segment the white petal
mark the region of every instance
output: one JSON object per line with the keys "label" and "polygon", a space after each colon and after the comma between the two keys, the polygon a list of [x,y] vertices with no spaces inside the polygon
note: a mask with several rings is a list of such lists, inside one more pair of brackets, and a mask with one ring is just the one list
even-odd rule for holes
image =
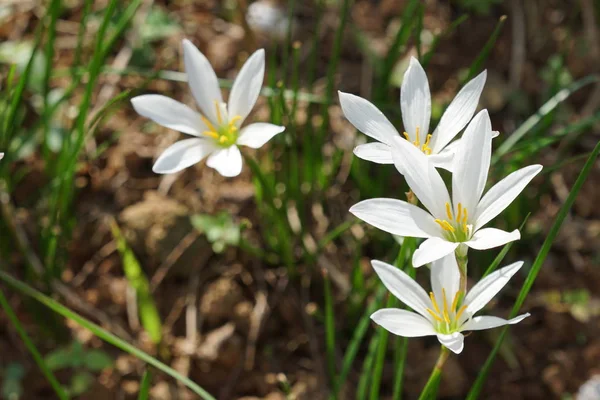
{"label": "white petal", "polygon": [[207,165],[212,168],[216,169],[223,177],[234,177],[240,174],[242,169],[242,156],[237,146],[234,145],[227,148],[218,150],[211,155],[207,160]]}
{"label": "white petal", "polygon": [[438,125],[432,137],[432,146],[433,153],[438,153],[466,126],[473,116],[478,105],[479,99],[485,84],[487,73],[484,71],[464,86],[459,92],[447,108],[442,116]]}
{"label": "white petal", "polygon": [[265,65],[265,54],[264,49],[259,49],[247,60],[241,69],[236,78],[230,93],[228,105],[229,118],[237,116],[241,117],[238,126],[242,124],[254,106],[260,93],[264,77]]}
{"label": "white petal", "polygon": [[499,136],[500,132],[498,131],[492,131],[492,138],[495,138]]}
{"label": "white petal", "polygon": [[216,125],[218,122],[216,110],[216,105],[223,102],[216,74],[206,57],[188,40],[184,38],[183,43],[184,58],[185,68],[188,80],[188,84],[193,95],[202,113]]}
{"label": "white petal", "polygon": [[438,334],[437,336],[440,343],[456,354],[460,354],[464,347],[464,335],[459,332],[455,332],[451,334]]}
{"label": "white petal", "polygon": [[453,243],[437,237],[433,237],[424,241],[414,253],[412,261],[414,268],[417,268],[428,263],[438,260],[452,253],[458,247],[459,243]]}
{"label": "white petal", "polygon": [[417,197],[430,212],[437,218],[446,219],[446,211],[445,204],[450,201],[450,197],[444,181],[433,165],[428,161],[428,157],[407,140],[398,138],[394,143],[392,151],[392,155],[395,165],[399,172],[403,174],[409,186]]}
{"label": "white petal", "polygon": [[519,240],[520,238],[520,232],[516,230],[509,232],[494,228],[485,228],[477,231],[470,240],[463,243],[472,248],[478,250],[485,250],[501,246],[512,241]]}
{"label": "white petal", "polygon": [[482,198],[477,207],[477,211],[475,217],[475,231],[483,226],[498,215],[513,202],[515,198],[523,191],[526,186],[542,169],[542,165],[532,165],[516,171],[512,173],[493,186]]}
{"label": "white petal", "polygon": [[399,137],[397,130],[378,108],[367,100],[355,95],[343,92],[339,92],[340,104],[346,118],[361,132],[385,144],[390,144],[394,137]]}
{"label": "white petal", "polygon": [[243,128],[240,132],[237,142],[238,145],[244,145],[253,148],[260,148],[262,146],[276,135],[284,131],[285,127],[267,123],[253,123]]}
{"label": "white petal", "polygon": [[431,322],[419,314],[405,310],[389,308],[379,310],[371,315],[371,319],[376,323],[395,335],[406,337],[418,337],[432,335],[436,335],[436,332],[433,327]]}
{"label": "white petal", "polygon": [[362,159],[380,164],[393,164],[393,160],[391,152],[392,148],[384,143],[376,142],[368,143],[357,146],[354,150],[354,154],[358,157]]}
{"label": "white petal", "polygon": [[493,316],[478,316],[471,319],[461,327],[461,330],[466,331],[470,331],[490,329],[509,324],[510,325],[516,324],[520,322],[526,318],[530,316],[530,314],[526,313],[509,320]]}
{"label": "white petal", "polygon": [[174,173],[184,169],[200,161],[205,157],[216,149],[213,143],[207,139],[201,139],[193,138],[179,141],[168,147],[159,157],[152,168],[153,172],[161,174]]}
{"label": "white petal", "polygon": [[478,282],[467,294],[464,300],[464,304],[467,304],[466,314],[472,315],[480,310],[503,288],[519,269],[523,266],[523,262],[519,261],[498,270],[490,274]]}
{"label": "white petal", "polygon": [[417,128],[419,131],[421,142],[425,140],[426,136],[429,132],[429,126],[431,114],[431,100],[429,87],[426,74],[416,58],[411,57],[410,64],[404,76],[401,87],[401,104],[402,118],[405,130],[412,141],[416,141]]}
{"label": "white petal", "polygon": [[405,273],[399,269],[389,264],[376,260],[372,260],[372,265],[375,271],[388,290],[397,298],[430,321],[429,313],[425,310],[430,307],[431,302],[427,294],[421,286]]}
{"label": "white petal", "polygon": [[362,220],[380,229],[395,235],[425,238],[435,235],[439,232],[439,227],[435,222],[433,217],[425,211],[418,207],[407,202],[401,200],[382,198],[363,200],[350,208],[350,212]]}
{"label": "white petal", "polygon": [[460,274],[455,254],[451,253],[446,256],[431,263],[431,280],[432,290],[438,302],[443,302],[443,288],[446,294],[446,300],[448,304],[452,304],[456,293],[460,290]]}
{"label": "white petal", "polygon": [[200,136],[206,128],[199,114],[184,104],[165,96],[159,95],[141,95],[131,99],[132,106],[138,114],[151,119],[155,122],[165,127],[196,136]]}
{"label": "white petal", "polygon": [[487,110],[482,110],[473,119],[469,124],[464,134],[456,151],[452,179],[452,188],[453,204],[457,213],[458,202],[469,211],[469,222],[474,221],[473,217],[476,211],[476,207],[484,190],[489,168],[491,156],[491,122]]}

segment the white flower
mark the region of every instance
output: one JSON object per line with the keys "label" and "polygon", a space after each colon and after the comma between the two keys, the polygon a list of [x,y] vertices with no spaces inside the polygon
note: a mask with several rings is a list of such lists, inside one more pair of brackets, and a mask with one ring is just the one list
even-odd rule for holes
{"label": "white flower", "polygon": [[457,262],[453,254],[432,263],[431,274],[431,290],[429,297],[423,288],[404,272],[384,262],[373,260],[372,264],[379,277],[390,292],[416,312],[392,308],[378,310],[370,316],[372,320],[393,334],[406,337],[437,336],[440,343],[455,353],[460,353],[464,346],[464,335],[460,332],[488,329],[520,322],[531,314],[526,313],[510,320],[489,316],[473,316],[479,311],[506,285],[510,279],[522,266],[524,262],[517,262],[492,273],[477,283],[466,295],[459,289],[460,277]]}
{"label": "white flower", "polygon": [[154,173],[174,173],[190,166],[207,157],[207,165],[215,169],[223,176],[229,177],[238,176],[242,169],[242,157],[237,145],[243,145],[253,148],[259,148],[274,136],[283,131],[284,127],[266,123],[256,123],[240,128],[257,101],[263,81],[265,65],[264,50],[260,49],[251,56],[240,70],[231,90],[228,104],[223,102],[216,75],[206,57],[188,40],[183,40],[185,66],[189,86],[196,101],[201,113],[196,112],[189,107],[168,97],[157,95],[143,95],[131,99],[134,109],[141,115],[147,117],[161,125],[191,135],[195,138],[178,141],[166,149],[157,160],[153,167]]}
{"label": "white flower", "polygon": [[0,160],[4,157],[4,153],[0,153]]}
{"label": "white flower", "polygon": [[[448,145],[473,117],[486,80],[486,70],[465,85],[459,92],[444,112],[436,129],[430,135],[429,130],[431,111],[431,97],[426,74],[418,60],[412,57],[401,86],[401,107],[404,130],[403,136],[418,149],[429,157],[434,166],[451,170],[453,156],[458,141]],[[365,99],[351,94],[339,92],[341,107],[347,119],[359,130],[378,141],[357,146],[354,151],[355,155],[366,160],[382,164],[393,164],[392,152],[394,140],[400,136],[392,124],[377,107]],[[494,138],[499,133],[494,132]]]}
{"label": "white flower", "polygon": [[481,228],[504,210],[542,169],[542,165],[532,165],[513,172],[495,185],[482,197],[490,165],[492,133],[490,120],[487,111],[483,110],[475,116],[468,126],[458,146],[454,160],[452,179],[452,201],[441,176],[426,156],[408,141],[398,139],[393,154],[396,167],[404,176],[412,191],[429,212],[407,202],[399,200],[382,198],[365,200],[349,209],[355,216],[380,229],[396,235],[423,238],[427,238],[413,254],[413,266],[418,267],[441,258],[455,251],[461,244],[479,250],[497,247],[520,238],[519,230],[508,232],[494,228]]}

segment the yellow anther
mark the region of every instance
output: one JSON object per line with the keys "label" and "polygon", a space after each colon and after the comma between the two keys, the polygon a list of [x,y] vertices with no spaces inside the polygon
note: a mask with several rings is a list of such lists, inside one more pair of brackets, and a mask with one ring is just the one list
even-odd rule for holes
{"label": "yellow anther", "polygon": [[443,320],[434,312],[431,309],[427,308],[426,310],[433,318],[439,322],[443,322]]}
{"label": "yellow anther", "polygon": [[468,216],[468,212],[466,208],[463,209],[464,211],[463,224],[466,224],[467,222]]}
{"label": "yellow anther", "polygon": [[410,141],[410,138],[408,133],[407,132],[403,132],[404,137],[405,135],[406,140]]}
{"label": "yellow anther", "polygon": [[449,224],[449,222],[445,220],[435,219],[435,222],[439,224],[444,230],[454,233],[455,232],[455,228]]}
{"label": "yellow anther", "polygon": [[219,102],[216,100],[214,100],[215,108],[216,108],[217,120],[220,125],[222,124],[222,118],[220,106]]}
{"label": "yellow anther", "polygon": [[434,294],[433,292],[430,292],[430,298],[433,306],[438,314],[441,314],[439,307]]}
{"label": "yellow anther", "polygon": [[416,127],[416,141],[414,142],[415,146],[420,147],[419,131],[419,127]]}
{"label": "yellow anther", "polygon": [[432,149],[429,146],[430,140],[432,136],[432,134],[429,134],[426,136],[426,140],[421,149],[425,154],[429,155],[432,153]]}
{"label": "yellow anther", "polygon": [[459,320],[462,314],[463,314],[467,307],[467,305],[466,304],[462,306],[459,310],[456,315],[456,319]]}
{"label": "yellow anther", "polygon": [[219,135],[216,132],[212,131],[204,131],[203,134],[207,136],[211,137],[215,139],[219,139]]}
{"label": "yellow anther", "polygon": [[461,291],[457,291],[457,293],[456,293],[451,306],[451,311],[453,311],[454,312],[456,310],[461,293]]}
{"label": "yellow anther", "polygon": [[451,207],[449,202],[446,202],[445,207],[446,205],[446,210],[448,218],[451,222],[453,219],[452,213],[451,211]]}
{"label": "yellow anther", "polygon": [[205,125],[209,128],[210,131],[215,132],[217,131],[211,122],[206,117],[202,116],[201,115],[201,119]]}
{"label": "yellow anther", "polygon": [[458,207],[457,220],[459,222],[461,221],[462,211],[462,204],[460,203],[458,203]]}

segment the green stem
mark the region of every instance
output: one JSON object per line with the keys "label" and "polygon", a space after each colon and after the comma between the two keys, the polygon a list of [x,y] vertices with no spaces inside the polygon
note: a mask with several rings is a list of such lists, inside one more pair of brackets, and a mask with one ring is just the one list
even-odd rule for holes
{"label": "green stem", "polygon": [[2,291],[0,289],[0,304],[27,348],[30,352],[36,363],[48,381],[60,400],[66,400],[70,398],[46,364],[43,358],[31,340],[18,319]]}
{"label": "green stem", "polygon": [[446,347],[442,346],[440,352],[438,359],[424,388],[420,396],[419,395],[419,400],[428,400],[435,399],[440,380],[441,379],[442,369],[449,356],[449,351]]}
{"label": "green stem", "polygon": [[455,253],[460,275],[460,282],[459,289],[463,294],[466,293],[467,287],[467,270],[468,260],[467,251],[461,251],[460,246]]}

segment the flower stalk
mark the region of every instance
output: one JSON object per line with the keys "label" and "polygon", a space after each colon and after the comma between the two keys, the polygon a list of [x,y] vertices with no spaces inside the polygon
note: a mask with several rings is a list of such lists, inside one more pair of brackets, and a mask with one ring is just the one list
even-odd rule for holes
{"label": "flower stalk", "polygon": [[442,369],[450,354],[449,350],[445,346],[441,346],[440,353],[437,360],[435,365],[425,386],[419,397],[419,400],[429,400],[435,398],[441,377]]}

